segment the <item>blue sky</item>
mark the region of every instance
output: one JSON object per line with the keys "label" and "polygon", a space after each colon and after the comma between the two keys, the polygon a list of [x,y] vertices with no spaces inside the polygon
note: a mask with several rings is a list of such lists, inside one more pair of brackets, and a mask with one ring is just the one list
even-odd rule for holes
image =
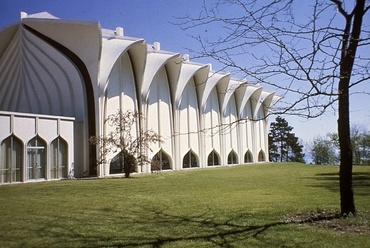
{"label": "blue sky", "polygon": [[[161,42],[161,49],[181,53],[187,53],[186,47],[198,48],[192,39],[185,34],[178,26],[171,24],[177,21],[174,17],[179,17],[187,15],[196,15],[200,12],[203,1],[199,0],[84,0],[4,0],[0,6],[0,29],[12,23],[19,22],[21,10],[30,14],[46,11],[57,17],[64,19],[86,20],[97,21],[101,23],[102,28],[114,29],[118,26],[124,27],[126,37],[127,36],[143,38],[150,44],[156,41]],[[304,141],[308,142],[317,135],[323,135],[327,133],[336,131],[336,122],[337,118],[333,110],[325,115],[313,120],[306,120],[298,117],[284,116],[290,125],[294,127],[293,132]],[[370,129],[370,107],[367,106],[370,99],[369,95],[357,96],[351,103],[351,107],[352,111],[351,116],[353,122],[365,125]],[[213,35],[209,32],[200,30],[199,35]],[[198,62],[207,63],[212,61],[204,59]],[[217,70],[217,65],[213,64],[213,68]],[[270,121],[275,119],[271,116]]]}
{"label": "blue sky", "polygon": [[46,11],[53,15],[62,19],[70,19],[96,21],[100,22],[102,28],[114,29],[118,26],[123,27],[127,36],[143,38],[150,44],[156,41],[161,42],[161,49],[175,52],[186,53],[185,47],[192,41],[178,26],[171,24],[177,20],[174,17],[184,16],[186,14],[199,12],[202,1],[198,0],[175,1],[171,0],[75,0],[5,0],[0,6],[0,28],[20,20],[20,11],[32,14]]}

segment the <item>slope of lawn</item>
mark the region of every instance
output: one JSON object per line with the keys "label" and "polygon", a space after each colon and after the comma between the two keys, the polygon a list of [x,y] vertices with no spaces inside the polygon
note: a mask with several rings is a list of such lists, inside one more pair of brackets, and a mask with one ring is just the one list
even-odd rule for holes
{"label": "slope of lawn", "polygon": [[130,179],[114,178],[108,179],[68,180],[0,186],[0,247],[280,247],[370,247],[370,234],[355,230],[357,225],[370,229],[370,166],[354,166],[354,181],[356,205],[360,214],[341,221],[348,225],[355,226],[354,231],[344,231],[317,226],[307,225],[296,216],[309,212],[331,213],[339,211],[338,174],[338,166],[316,166],[293,163],[271,163],[207,169],[201,169],[146,175],[135,175]]}

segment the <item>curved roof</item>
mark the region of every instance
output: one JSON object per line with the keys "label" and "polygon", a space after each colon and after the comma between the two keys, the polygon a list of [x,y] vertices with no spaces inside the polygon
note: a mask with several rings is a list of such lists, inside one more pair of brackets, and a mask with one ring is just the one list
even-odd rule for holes
{"label": "curved roof", "polygon": [[[99,80],[98,84],[99,86],[99,94],[103,94],[108,86],[108,78],[114,65],[121,56],[126,52],[131,51],[131,57],[133,64],[137,59],[141,62],[136,62],[137,66],[134,66],[135,70],[139,71],[134,75],[143,75],[144,67],[146,59],[146,48],[145,41],[142,39],[133,40],[129,39],[117,39],[115,38],[111,39],[107,39],[103,38],[102,43],[102,52],[101,59],[105,63],[101,63],[100,67]],[[141,80],[137,83],[141,84]]]}
{"label": "curved roof", "polygon": [[201,81],[205,82],[207,78],[208,72],[209,71],[204,71],[204,69],[208,69],[208,65],[203,65],[192,63],[183,63],[181,67],[178,83],[176,89],[176,91],[174,101],[176,107],[180,107],[179,106],[181,99],[181,97],[186,86],[189,82],[191,78],[196,76],[197,75],[202,74],[198,80]]}
{"label": "curved roof", "polygon": [[234,93],[237,88],[241,85],[241,81],[231,78],[228,84],[225,92],[224,95],[221,105],[221,110],[224,115],[225,113],[227,106],[231,97]]}
{"label": "curved roof", "polygon": [[264,113],[264,117],[266,116],[266,112],[270,105],[273,99],[275,93],[272,92],[262,91],[260,95],[256,105],[255,107],[254,118],[257,119],[258,117],[258,112],[260,108],[263,108]]}
{"label": "curved roof", "polygon": [[[244,93],[243,97],[240,104],[241,107],[239,111],[239,116],[242,116],[242,113],[247,104],[248,100],[250,100],[254,94],[257,95],[259,95],[262,90],[262,87],[249,85],[246,85],[246,89]],[[253,97],[257,98],[256,96]]]}
{"label": "curved roof", "polygon": [[[100,59],[102,46],[102,41],[100,25],[98,22],[86,21],[76,21],[56,19],[33,18],[32,15],[21,20],[22,24],[31,29],[43,35],[67,48],[81,59],[84,63],[90,75],[93,85],[97,85],[97,78]],[[33,15],[37,17],[39,15]]]}
{"label": "curved roof", "polygon": [[49,114],[71,116],[75,116],[79,120],[84,119],[82,106],[78,102],[82,94],[82,83],[78,84],[82,79],[77,69],[66,56],[39,37],[21,26],[20,25],[18,30],[14,35],[2,55],[0,62],[0,98],[1,99],[0,109],[11,111],[30,112],[42,114]]}
{"label": "curved roof", "polygon": [[[176,78],[180,70],[181,63],[181,59],[180,54],[176,53],[151,52],[147,56],[147,61],[144,72],[142,88],[141,89],[141,97],[142,101],[145,101],[148,95],[150,87],[157,72],[164,66],[168,64],[172,69],[167,71],[169,78]],[[170,87],[171,89],[171,84]]]}
{"label": "curved roof", "polygon": [[200,105],[203,112],[205,111],[208,98],[210,94],[213,89],[219,82],[224,81],[226,82],[230,80],[230,73],[225,73],[225,74],[214,72],[209,72],[208,80],[207,81],[204,87],[203,93],[202,96],[201,105]]}

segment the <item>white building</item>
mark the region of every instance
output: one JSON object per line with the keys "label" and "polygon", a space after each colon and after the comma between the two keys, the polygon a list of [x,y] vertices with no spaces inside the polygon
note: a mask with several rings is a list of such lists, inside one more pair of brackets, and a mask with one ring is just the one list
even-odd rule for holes
{"label": "white building", "polygon": [[[138,123],[137,128],[152,129],[163,137],[164,143],[153,145],[153,151],[146,151],[150,158],[162,160],[162,169],[177,170],[195,167],[220,166],[268,161],[267,126],[266,114],[269,108],[278,98],[272,93],[234,78],[230,74],[212,71],[209,65],[199,64],[189,61],[188,56],[161,50],[159,42],[149,46],[145,40],[124,36],[123,29],[119,27],[115,30],[102,29],[97,22],[62,20],[45,13],[30,15],[22,12],[20,22],[0,30],[0,184],[26,181],[58,179],[68,177],[97,176],[102,177],[110,175],[110,164],[96,166],[98,148],[87,143],[90,136],[102,136],[110,130],[104,123],[105,118],[118,110],[132,110],[141,112],[145,118],[142,123]],[[138,172],[151,172],[150,164],[139,166]]]}

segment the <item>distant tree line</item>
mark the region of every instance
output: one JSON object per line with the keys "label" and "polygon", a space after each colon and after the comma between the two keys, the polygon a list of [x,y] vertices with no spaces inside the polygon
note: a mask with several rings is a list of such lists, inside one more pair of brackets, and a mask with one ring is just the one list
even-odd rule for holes
{"label": "distant tree line", "polygon": [[[329,133],[324,136],[319,136],[315,137],[313,141],[308,145],[313,163],[318,164],[339,164],[339,141],[337,133]],[[351,131],[351,141],[353,160],[353,164],[358,165],[370,165],[370,132],[365,126],[357,124],[352,124]]]}
{"label": "distant tree line", "polygon": [[[269,143],[269,156],[271,162],[305,162],[305,155],[303,152],[303,146],[297,136],[293,133],[293,129],[284,118],[278,116],[270,125],[270,131],[268,135]],[[320,165],[339,164],[340,158],[339,138],[337,133],[329,133],[323,136],[317,136],[310,142],[306,146],[306,151],[309,151],[312,163]],[[370,165],[370,131],[364,125],[352,124],[351,131],[351,143],[353,155],[353,164],[360,165]]]}

